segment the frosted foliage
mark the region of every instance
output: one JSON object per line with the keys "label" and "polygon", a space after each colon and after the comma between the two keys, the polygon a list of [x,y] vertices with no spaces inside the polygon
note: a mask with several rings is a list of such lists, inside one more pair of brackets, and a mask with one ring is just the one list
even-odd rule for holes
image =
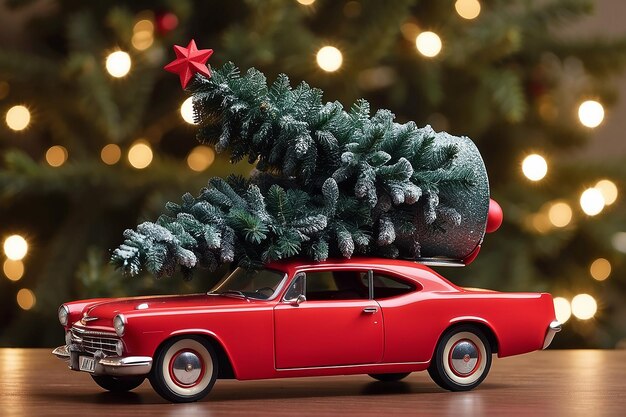
{"label": "frosted foliage", "polygon": [[[361,254],[389,257],[419,257],[423,236],[460,226],[464,219],[453,203],[471,194],[477,172],[475,166],[467,166],[456,159],[460,149],[447,134],[434,132],[430,126],[419,128],[412,122],[398,124],[392,111],[380,110],[371,116],[368,101],[358,100],[347,112],[339,102],[322,103],[322,92],[303,83],[293,89],[284,74],[268,87],[264,74],[252,68],[243,75],[229,62],[209,79],[197,75],[190,85],[200,142],[214,146],[218,152],[228,152],[233,162],[245,159],[256,164],[256,173],[250,178],[212,178],[196,197],[185,193],[180,204],[167,203],[168,212],[155,223],[143,223],[136,230],[125,232],[126,241],[113,253],[112,261],[131,275],[138,275],[142,267],[158,276],[171,274],[180,268],[185,274],[198,265],[214,268],[223,263],[235,262],[246,267],[257,267],[270,261],[295,256],[307,256],[317,261],[332,257],[350,257]],[[431,225],[433,230],[419,231],[415,225]]]}

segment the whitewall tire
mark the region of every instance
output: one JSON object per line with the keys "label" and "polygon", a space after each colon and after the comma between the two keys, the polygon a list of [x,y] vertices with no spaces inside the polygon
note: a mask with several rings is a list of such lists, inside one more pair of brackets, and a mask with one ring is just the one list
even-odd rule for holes
{"label": "whitewall tire", "polygon": [[490,369],[492,357],[491,347],[485,335],[478,327],[470,325],[461,325],[445,332],[439,341],[428,370],[431,377],[442,388],[453,391],[464,391],[473,389],[485,379]]}
{"label": "whitewall tire", "polygon": [[169,340],[159,348],[150,377],[150,381],[156,392],[166,399],[173,402],[190,402],[197,401],[205,397],[213,387],[217,376],[218,366],[214,349],[203,339],[197,336],[185,336]]}

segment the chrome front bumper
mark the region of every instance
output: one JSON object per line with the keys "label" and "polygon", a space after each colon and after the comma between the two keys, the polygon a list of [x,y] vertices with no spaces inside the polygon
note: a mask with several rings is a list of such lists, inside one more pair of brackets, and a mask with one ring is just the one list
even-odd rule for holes
{"label": "chrome front bumper", "polygon": [[546,349],[551,343],[556,333],[560,332],[561,330],[561,323],[555,320],[551,322],[546,332],[546,334],[544,340],[543,348],[541,349]]}
{"label": "chrome front bumper", "polygon": [[[95,369],[93,373],[95,375],[126,376],[131,376],[146,375],[151,371],[152,365],[152,357],[140,356],[119,357],[115,356],[105,357],[97,352],[94,356],[95,362]],[[79,371],[79,358],[83,352],[73,350],[71,346],[64,345],[55,348],[52,353],[58,358],[67,362],[70,369]]]}

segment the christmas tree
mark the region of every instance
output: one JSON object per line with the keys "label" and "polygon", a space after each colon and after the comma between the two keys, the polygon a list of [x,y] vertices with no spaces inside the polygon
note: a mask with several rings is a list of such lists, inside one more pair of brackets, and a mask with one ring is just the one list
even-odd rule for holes
{"label": "christmas tree", "polygon": [[[473,138],[488,168],[491,194],[504,207],[505,222],[497,233],[486,238],[480,255],[471,267],[440,272],[457,284],[503,290],[549,290],[565,308],[599,306],[593,321],[572,317],[556,343],[561,345],[615,347],[624,331],[623,198],[615,201],[610,192],[624,183],[623,156],[609,154],[601,162],[571,156],[597,132],[581,125],[578,116],[601,106],[608,110],[617,100],[613,77],[622,73],[626,61],[626,41],[578,32],[563,37],[563,30],[576,30],[577,24],[594,10],[592,0],[506,1],[255,1],[256,0],[216,3],[161,0],[155,2],[6,2],[0,17],[14,22],[0,34],[0,101],[7,125],[0,129],[0,211],[3,237],[18,235],[5,250],[4,276],[0,281],[1,345],[52,345],[59,340],[53,325],[56,308],[63,300],[142,293],[204,291],[220,274],[199,272],[201,276],[189,281],[152,279],[148,274],[124,279],[108,261],[123,231],[147,220],[157,219],[167,201],[178,201],[158,223],[172,225],[192,219],[183,214],[209,196],[195,191],[225,189],[226,185],[252,201],[262,195],[268,212],[271,186],[312,209],[311,215],[323,216],[333,206],[319,198],[329,177],[338,185],[335,216],[327,217],[326,229],[305,232],[291,228],[315,239],[300,241],[300,248],[323,255],[323,246],[315,248],[315,242],[328,241],[329,255],[343,256],[335,231],[339,223],[328,223],[350,213],[345,242],[349,233],[357,255],[362,231],[373,249],[395,247],[404,257],[412,249],[403,242],[402,220],[395,216],[423,213],[430,186],[399,177],[402,187],[394,195],[364,180],[357,190],[356,170],[342,179],[332,176],[346,161],[333,154],[334,165],[320,160],[325,137],[304,135],[295,159],[279,152],[277,158],[249,146],[237,133],[223,136],[219,116],[213,113],[206,83],[197,79],[188,86],[198,102],[198,127],[186,124],[177,113],[186,96],[163,69],[173,45],[193,39],[216,48],[211,60],[214,78],[234,62],[242,69],[257,68],[272,82],[287,73],[295,87],[302,82],[324,89],[324,100],[310,98],[321,106],[306,117],[333,110],[335,101],[348,105],[364,97],[372,107],[366,123],[403,128],[416,137],[428,132],[406,123],[432,125],[434,131]],[[259,214],[219,209],[234,222],[239,216],[241,231],[269,243],[278,237],[262,230]],[[468,216],[461,216],[461,225],[454,227],[454,212],[441,213],[445,206],[460,210],[444,197],[453,193],[441,187],[439,213],[446,234],[462,229]],[[378,179],[377,168],[396,165],[404,156],[419,179],[429,170],[394,148],[382,150],[392,157],[380,165],[369,163]],[[389,195],[395,240],[385,220],[372,209]],[[351,151],[356,165],[375,156],[367,146]],[[476,179],[444,168],[445,178]],[[328,128],[342,152],[349,143]],[[588,187],[584,202],[599,203],[581,210],[578,199]],[[13,250],[28,242],[28,254],[22,259]],[[149,269],[169,273],[172,267],[155,263]],[[287,236],[283,252],[302,237]],[[258,107],[258,121],[272,109]],[[250,261],[263,260],[263,253],[249,254]],[[332,117],[350,117],[350,107]],[[193,252],[200,264],[211,260]],[[370,213],[361,213],[348,205],[359,201],[358,208]],[[251,175],[249,160],[258,165]],[[209,251],[219,261],[222,252]],[[309,153],[318,152],[314,164]]]}
{"label": "christmas tree", "polygon": [[[231,62],[212,76],[206,71],[192,82],[195,116],[200,127],[198,138],[221,151],[229,150],[233,163],[246,157],[260,172],[248,181],[237,177],[211,179],[197,199],[186,193],[181,204],[168,204],[170,215],[163,216],[155,223],[142,223],[137,231],[127,230],[125,243],[113,253],[113,261],[132,275],[138,275],[143,264],[156,276],[171,275],[178,265],[186,275],[198,264],[214,269],[221,263],[235,262],[245,267],[261,267],[263,263],[305,254],[318,262],[337,255],[349,258],[356,253],[393,257],[421,258],[422,254],[464,258],[471,254],[482,237],[486,220],[489,193],[482,160],[468,140],[435,133],[430,126],[419,130],[413,122],[397,124],[391,111],[380,110],[370,117],[369,102],[360,99],[348,113],[339,102],[322,104],[322,92],[303,83],[293,90],[284,73],[268,88],[264,75],[252,68],[243,77]],[[440,237],[450,248],[422,246],[422,239],[461,224],[460,206],[475,216],[468,232],[475,237],[450,234]],[[183,86],[187,83],[192,72],[186,66],[180,70]],[[193,40],[183,54],[199,54]],[[465,160],[457,161],[460,145],[464,147]],[[460,243],[469,238],[469,245],[458,252]],[[194,68],[205,62],[193,62]]]}

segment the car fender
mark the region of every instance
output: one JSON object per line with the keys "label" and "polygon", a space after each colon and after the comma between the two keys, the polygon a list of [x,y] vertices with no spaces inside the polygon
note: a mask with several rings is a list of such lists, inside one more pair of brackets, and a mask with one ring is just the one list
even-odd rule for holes
{"label": "car fender", "polygon": [[221,348],[226,356],[226,358],[230,363],[235,378],[237,378],[238,373],[237,364],[233,361],[233,357],[228,346],[221,337],[220,337],[215,333],[209,330],[200,328],[189,328],[187,329],[181,329],[171,332],[160,344],[174,337],[178,337],[188,335],[197,335],[208,336],[221,346],[218,347]]}
{"label": "car fender", "polygon": [[[494,340],[491,340],[491,335],[485,335],[491,342],[495,342],[495,349],[492,351],[496,352],[499,346],[500,342],[500,338],[498,333],[494,327],[490,322],[483,318],[478,316],[460,316],[453,318],[449,321],[449,325],[444,331],[445,332],[449,328],[454,325],[459,324],[469,324],[476,323],[481,324],[487,327],[491,332],[493,336]],[[443,335],[443,333],[439,336]]]}

